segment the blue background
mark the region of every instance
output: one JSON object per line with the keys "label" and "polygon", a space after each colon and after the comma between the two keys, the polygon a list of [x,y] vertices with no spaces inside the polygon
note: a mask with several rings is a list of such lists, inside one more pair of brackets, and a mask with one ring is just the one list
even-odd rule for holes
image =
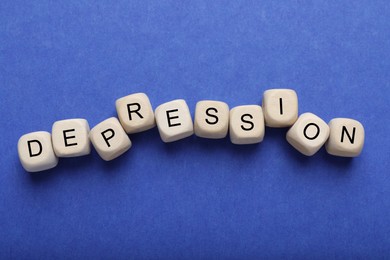
{"label": "blue background", "polygon": [[[110,258],[202,258],[225,257],[235,258],[278,257],[306,258],[361,257],[390,257],[389,97],[390,91],[390,3],[386,1],[154,1],[26,1],[2,0],[0,4],[0,118],[1,122],[0,191],[0,258]],[[256,145],[238,146],[231,144],[229,138],[221,140],[205,140],[194,136],[174,143],[163,144],[156,129],[130,136],[133,142],[132,149],[116,160],[105,162],[94,151],[87,157],[61,159],[57,167],[44,173],[30,175],[23,170],[17,155],[17,140],[25,133],[41,130],[49,131],[56,120],[81,117],[87,119],[91,127],[115,114],[115,99],[137,92],[146,92],[154,107],[177,98],[185,98],[193,114],[197,100],[213,99],[227,102],[230,107],[246,104],[261,104],[263,91],[272,88],[294,88],[298,93],[300,113],[313,112],[326,121],[336,117],[349,117],[359,120],[366,128],[366,142],[361,156],[354,159],[332,157],[323,149],[310,159],[296,152],[285,140],[286,129],[266,129],[265,141]]]}

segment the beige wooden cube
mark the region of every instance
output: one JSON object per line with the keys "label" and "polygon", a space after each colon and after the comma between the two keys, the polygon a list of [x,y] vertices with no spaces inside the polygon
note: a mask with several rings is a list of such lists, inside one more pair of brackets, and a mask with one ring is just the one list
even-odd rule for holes
{"label": "beige wooden cube", "polygon": [[149,99],[147,95],[143,93],[136,93],[117,99],[115,103],[118,116],[120,122],[125,131],[129,134],[134,133],[145,131],[154,127],[155,125],[155,120],[153,111],[152,106]]}
{"label": "beige wooden cube", "polygon": [[287,140],[292,146],[303,154],[307,156],[311,156],[315,154],[323,145],[327,140],[329,136],[329,127],[322,119],[315,115],[311,113],[303,113],[298,119],[295,123],[288,131],[286,135]]}
{"label": "beige wooden cube", "polygon": [[69,119],[57,121],[53,124],[52,129],[52,139],[53,147],[55,154],[59,157],[74,157],[86,155],[90,154],[91,149],[90,146],[89,131],[90,129],[87,120],[83,119]]}
{"label": "beige wooden cube", "polygon": [[52,145],[51,135],[49,132],[41,131],[26,134],[21,137],[18,142],[18,152],[19,158],[24,169],[29,172],[37,172],[47,170],[55,167],[58,163],[58,158],[55,154]]}
{"label": "beige wooden cube", "polygon": [[113,117],[105,120],[96,125],[94,128],[92,128],[89,134],[90,139],[97,152],[103,160],[108,161],[112,160],[118,157],[130,149],[131,145],[132,145],[130,140],[117,118]]}
{"label": "beige wooden cube", "polygon": [[365,133],[363,125],[358,121],[353,119],[345,118],[336,118],[329,121],[330,134],[329,138],[325,145],[326,149],[328,153],[336,156],[347,157],[355,157],[359,156],[363,148],[364,144],[365,137]]}
{"label": "beige wooden cube", "polygon": [[199,101],[196,105],[195,113],[194,126],[194,130],[195,134],[199,137],[214,139],[218,139],[226,137],[228,131],[229,125],[229,108],[227,104],[223,102],[217,101],[208,100]]}
{"label": "beige wooden cube", "polygon": [[161,138],[163,142],[171,142],[175,141],[191,136],[193,133],[193,124],[190,112],[187,103],[182,99],[178,99],[162,104],[155,109],[155,117],[157,125]]}
{"label": "beige wooden cube", "polygon": [[229,129],[231,142],[234,144],[252,144],[261,142],[263,140],[265,133],[264,118],[261,106],[255,105],[245,105],[243,106],[237,106],[230,110]]}
{"label": "beige wooden cube", "polygon": [[263,98],[262,104],[264,112],[265,124],[270,127],[288,127],[294,124],[298,117],[298,99],[297,95],[295,91],[291,89],[272,89],[264,91]]}

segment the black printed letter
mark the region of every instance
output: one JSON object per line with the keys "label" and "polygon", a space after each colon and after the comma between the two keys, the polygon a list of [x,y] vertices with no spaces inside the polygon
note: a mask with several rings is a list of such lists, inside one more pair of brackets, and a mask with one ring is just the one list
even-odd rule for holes
{"label": "black printed letter", "polygon": [[206,118],[205,120],[208,124],[213,125],[217,123],[218,121],[218,117],[215,115],[209,113],[209,111],[215,111],[213,112],[218,113],[218,110],[216,108],[210,107],[212,108],[208,108],[206,111],[206,115],[208,115],[208,116],[213,118],[216,120],[211,121]]}
{"label": "black printed letter", "polygon": [[[131,115],[132,113],[136,113],[142,120],[143,118],[143,117],[141,113],[139,113],[140,109],[141,109],[141,105],[138,103],[129,103],[131,104],[127,104],[128,113],[129,117],[129,120],[132,120],[132,116]],[[137,108],[135,110],[131,110],[130,107],[132,106],[136,106]]]}
{"label": "black printed letter", "polygon": [[176,119],[180,117],[178,116],[174,116],[170,117],[170,113],[175,112],[179,111],[177,110],[179,109],[175,109],[171,110],[167,110],[166,112],[168,123],[168,125],[169,127],[178,126],[182,124],[180,123],[171,124],[171,119]]}
{"label": "black printed letter", "polygon": [[250,117],[248,118],[253,119],[253,116],[250,114],[243,114],[241,117],[241,121],[245,123],[250,124],[250,127],[244,127],[244,125],[241,125],[242,130],[247,131],[249,131],[253,129],[254,127],[254,123],[250,121],[244,119],[244,117]]}
{"label": "black printed letter", "polygon": [[[314,123],[310,123],[306,125],[303,132],[305,137],[310,140],[313,140],[317,138],[320,132],[320,130],[319,126]],[[310,126],[315,126],[317,130],[316,134],[314,136],[310,137],[306,134],[306,132],[309,127]]]}
{"label": "black printed letter", "polygon": [[[42,147],[41,143],[37,140],[31,140],[27,141],[29,152],[30,157],[34,157],[40,155],[42,152]],[[33,154],[32,152],[31,143],[33,143],[33,142],[37,143],[39,146],[39,151],[37,153]]]}
{"label": "black printed letter", "polygon": [[[107,145],[109,147],[111,146],[109,142],[107,141],[111,139],[115,136],[115,133],[113,129],[108,129],[104,131],[101,134]],[[106,133],[109,132],[111,133],[111,135],[107,137],[106,135],[105,137],[105,133]]]}
{"label": "black printed letter", "polygon": [[64,139],[65,147],[77,145],[77,143],[70,143],[70,145],[67,141],[68,139],[72,139],[76,137],[74,136],[67,136],[66,133],[71,132],[76,130],[74,129],[69,129],[67,130],[63,130],[63,137]]}
{"label": "black printed letter", "polygon": [[283,103],[282,98],[279,98],[280,112],[281,115],[283,115]]}
{"label": "black printed letter", "polygon": [[352,138],[348,132],[346,127],[344,126],[343,125],[341,137],[341,142],[345,141],[344,140],[344,133],[346,133],[348,138],[352,145],[353,143],[354,145],[355,133],[356,127],[353,127]]}

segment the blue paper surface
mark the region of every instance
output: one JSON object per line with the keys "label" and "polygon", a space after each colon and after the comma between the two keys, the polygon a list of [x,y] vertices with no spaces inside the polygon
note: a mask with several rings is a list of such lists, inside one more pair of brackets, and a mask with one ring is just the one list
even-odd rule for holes
{"label": "blue paper surface", "polygon": [[[0,4],[0,115],[1,124],[0,189],[0,258],[260,258],[370,258],[390,258],[390,176],[389,172],[390,24],[390,3],[386,1],[144,1],[16,1],[2,0]],[[130,136],[134,146],[126,154],[110,162],[103,162],[95,151],[87,157],[61,159],[57,167],[46,172],[30,175],[23,170],[17,155],[17,141],[23,134],[39,130],[48,131],[57,119],[86,118],[91,127],[108,117],[115,116],[115,100],[132,93],[145,92],[155,106],[180,97],[186,100],[193,115],[196,102],[203,99],[222,100],[231,107],[247,104],[261,104],[262,92],[271,88],[291,88],[296,90],[299,100],[299,112],[313,112],[327,122],[336,117],[349,117],[359,121],[365,126],[366,140],[361,157],[350,159],[329,156],[323,148],[313,157],[307,158],[292,148],[285,139],[286,129],[267,128],[264,141],[256,145],[239,146],[231,144],[228,138],[221,140],[206,140],[194,136],[174,143],[163,144],[156,129]]]}

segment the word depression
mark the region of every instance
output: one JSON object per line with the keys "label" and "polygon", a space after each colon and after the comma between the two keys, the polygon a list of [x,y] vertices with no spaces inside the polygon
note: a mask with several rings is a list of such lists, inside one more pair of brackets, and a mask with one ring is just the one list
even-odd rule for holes
{"label": "word depression", "polygon": [[184,99],[174,100],[160,105],[153,111],[149,98],[143,93],[132,94],[116,100],[116,108],[119,120],[115,117],[108,118],[90,130],[87,120],[83,119],[70,119],[58,121],[53,124],[51,133],[43,131],[29,133],[22,136],[18,142],[18,152],[21,163],[24,169],[29,172],[36,172],[45,170],[55,167],[58,163],[58,157],[75,157],[90,154],[92,144],[102,159],[108,161],[116,158],[126,152],[132,146],[128,134],[136,133],[148,130],[157,125],[162,141],[171,142],[185,138],[194,134],[199,137],[214,139],[225,138],[229,132],[231,142],[238,145],[259,143],[264,139],[265,127],[290,127],[286,135],[286,139],[293,147],[306,156],[312,156],[325,144],[326,150],[329,154],[345,157],[356,157],[361,153],[364,143],[364,128],[360,122],[347,118],[334,118],[327,124],[319,117],[311,113],[304,113],[298,117],[298,100],[296,92],[290,89],[271,89],[264,92],[263,96],[262,107],[258,105],[248,105],[238,106],[230,109],[225,102],[208,100],[199,101],[196,105],[194,123],[189,109]]}

